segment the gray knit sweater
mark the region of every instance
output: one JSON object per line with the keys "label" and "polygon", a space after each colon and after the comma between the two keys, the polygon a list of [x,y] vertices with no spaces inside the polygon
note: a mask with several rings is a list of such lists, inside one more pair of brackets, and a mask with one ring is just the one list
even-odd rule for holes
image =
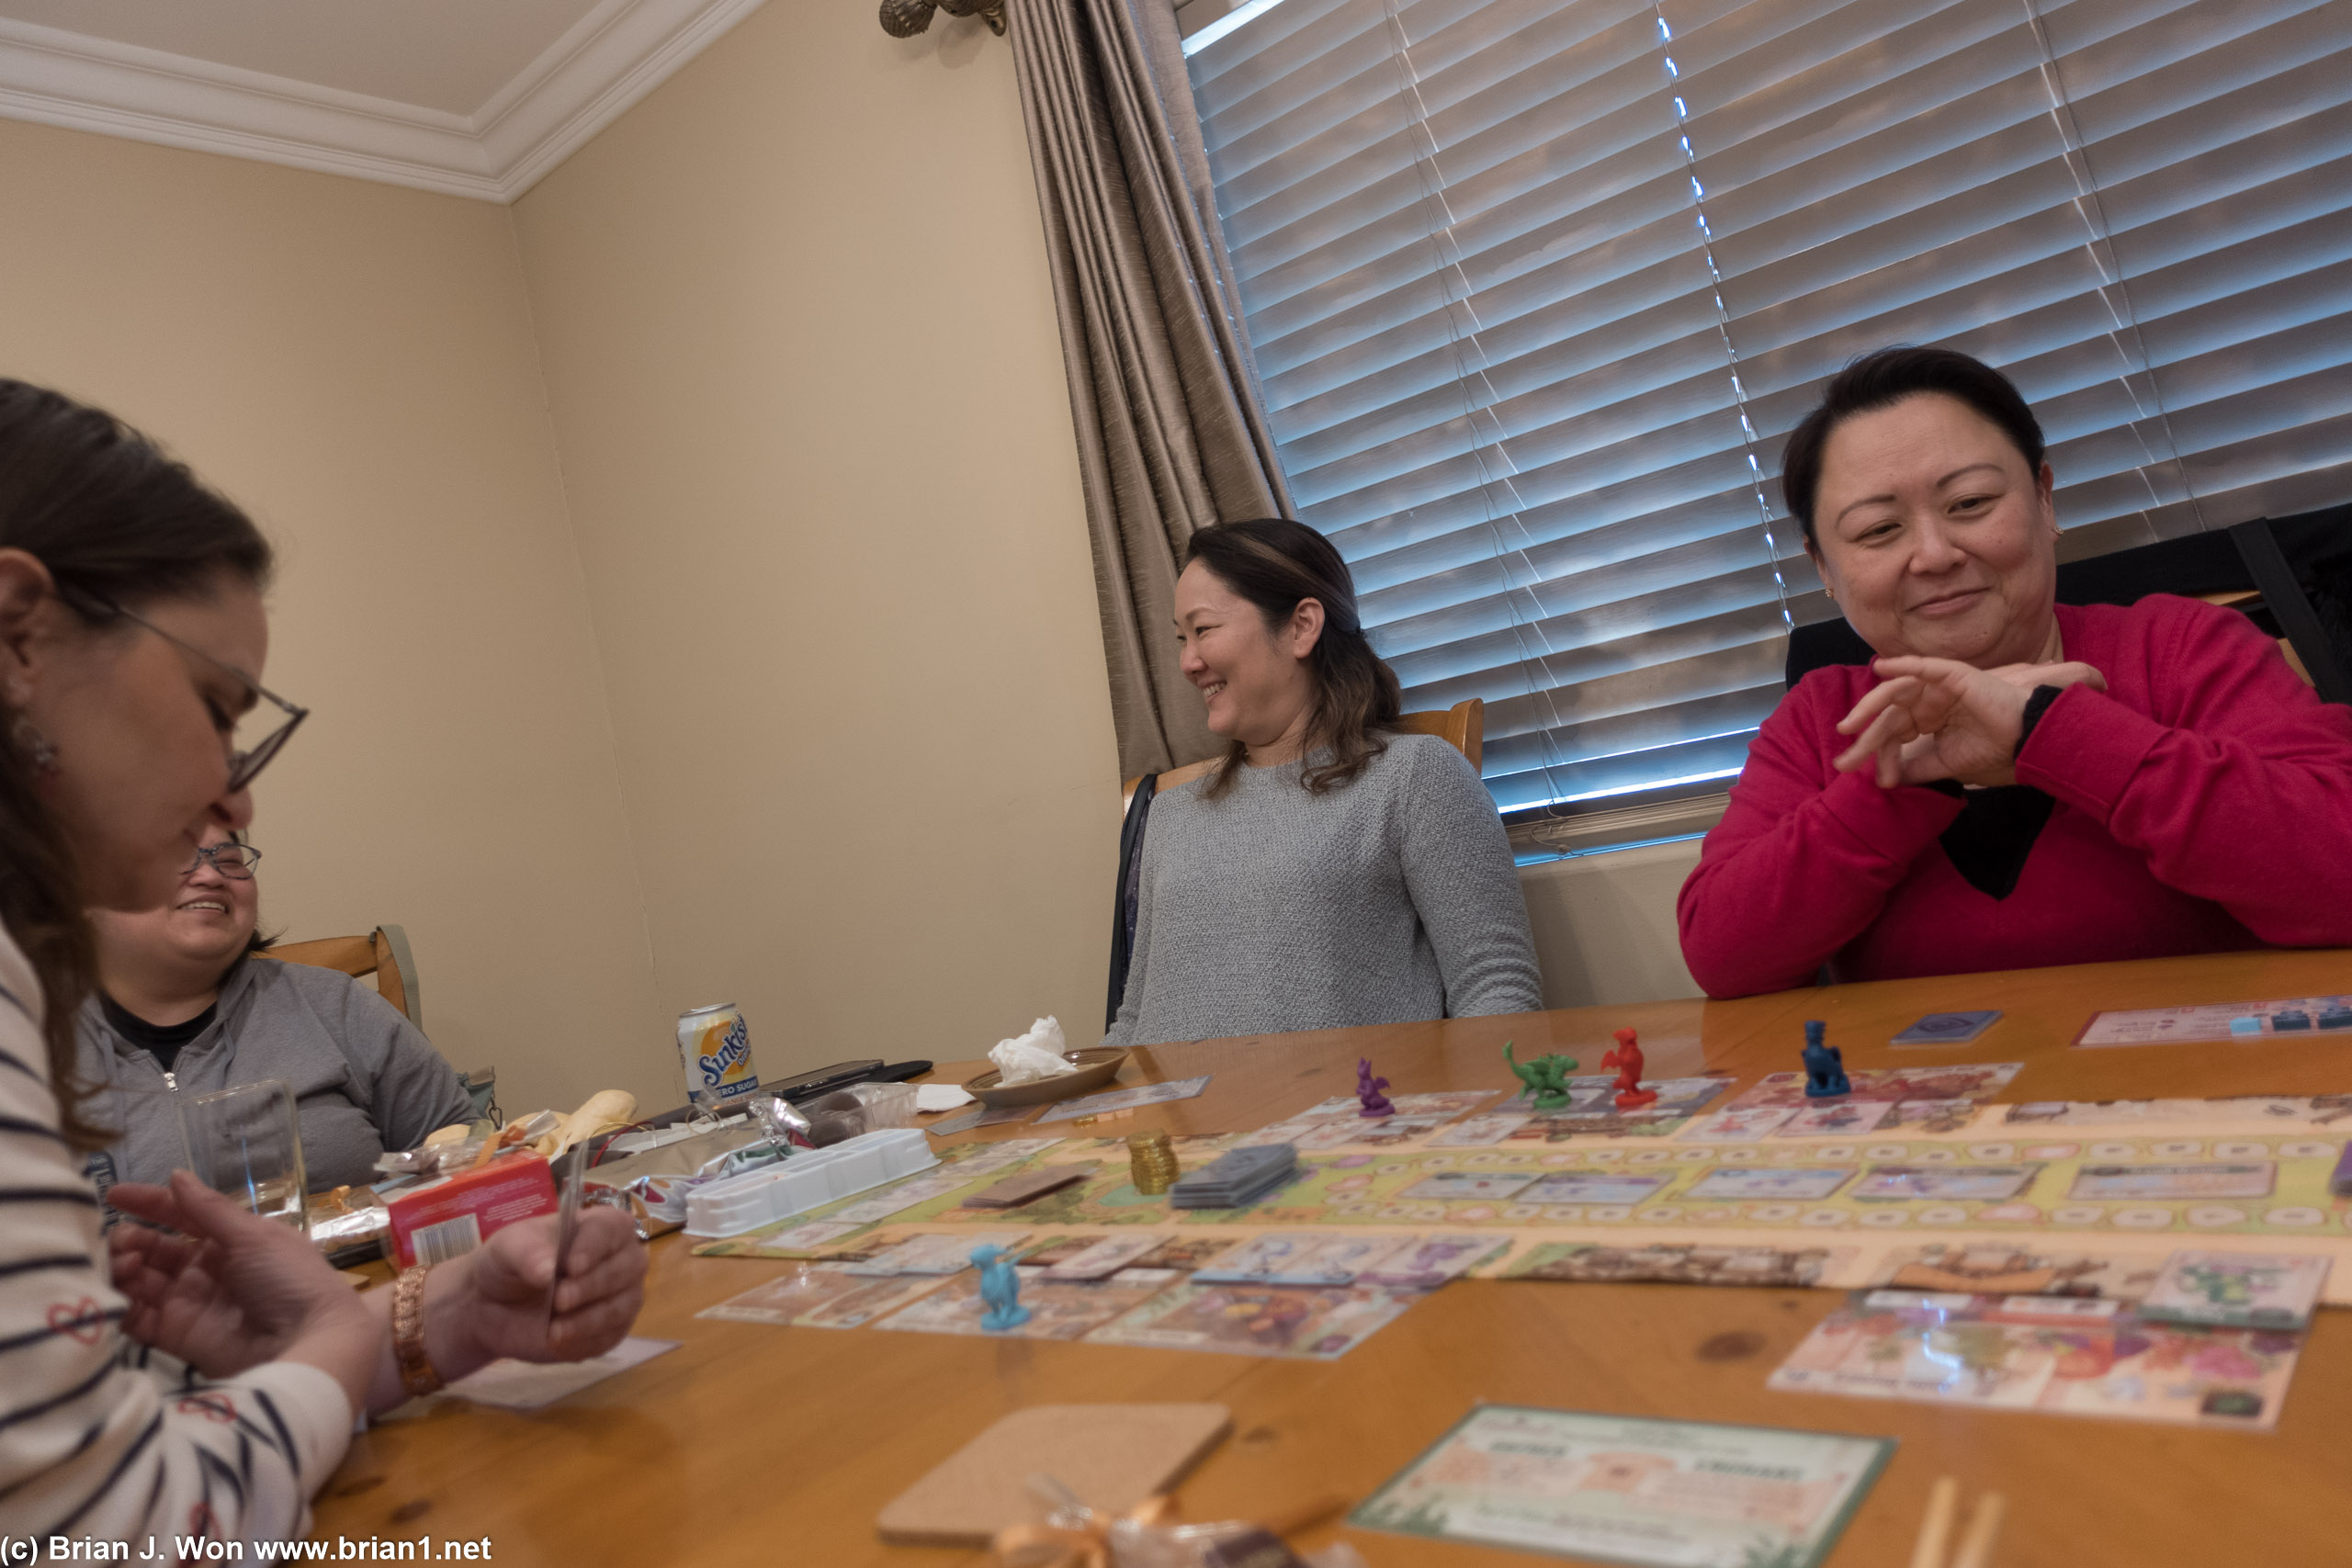
{"label": "gray knit sweater", "polygon": [[1147,820],[1134,954],[1119,1014],[1103,1043],[1128,1045],[1529,1010],[1542,1007],[1538,972],[1509,841],[1491,800],[1463,755],[1438,737],[1398,735],[1352,784],[1318,796],[1301,788],[1298,765],[1243,769],[1226,797],[1204,799],[1205,778],[1155,797]]}

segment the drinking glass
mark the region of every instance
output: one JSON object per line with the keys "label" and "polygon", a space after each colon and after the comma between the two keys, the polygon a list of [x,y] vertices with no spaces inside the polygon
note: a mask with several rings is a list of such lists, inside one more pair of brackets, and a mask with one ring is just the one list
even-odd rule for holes
{"label": "drinking glass", "polygon": [[209,1186],[240,1201],[256,1213],[300,1227],[304,1222],[305,1171],[293,1092],[286,1080],[266,1079],[187,1098],[183,1103],[183,1118],[192,1169]]}

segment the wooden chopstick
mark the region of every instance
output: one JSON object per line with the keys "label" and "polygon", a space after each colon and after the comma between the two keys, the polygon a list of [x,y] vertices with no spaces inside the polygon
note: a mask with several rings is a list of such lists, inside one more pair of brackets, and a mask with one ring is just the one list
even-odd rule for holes
{"label": "wooden chopstick", "polygon": [[1959,1500],[1959,1483],[1955,1477],[1946,1476],[1936,1481],[1931,1488],[1928,1506],[1910,1562],[1910,1568],[1944,1568]]}
{"label": "wooden chopstick", "polygon": [[2005,1516],[2006,1505],[2004,1497],[1999,1493],[1988,1493],[1979,1496],[1951,1568],[1989,1568],[1995,1544]]}
{"label": "wooden chopstick", "polygon": [[1990,1568],[1993,1551],[2006,1514],[2006,1500],[1998,1492],[1981,1495],[1971,1513],[1957,1551],[1948,1558],[1959,1501],[1959,1482],[1948,1475],[1935,1482],[1910,1562],[1910,1568]]}

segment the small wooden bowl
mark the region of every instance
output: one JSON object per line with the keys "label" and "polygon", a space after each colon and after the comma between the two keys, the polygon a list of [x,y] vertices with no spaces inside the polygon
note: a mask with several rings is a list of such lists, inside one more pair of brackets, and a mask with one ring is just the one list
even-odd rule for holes
{"label": "small wooden bowl", "polygon": [[1128,1054],[1125,1048],[1088,1047],[1066,1052],[1067,1057],[1080,1064],[1077,1070],[1043,1080],[1010,1087],[1000,1086],[1000,1073],[993,1069],[964,1083],[965,1089],[990,1108],[1044,1103],[1105,1088],[1114,1080]]}

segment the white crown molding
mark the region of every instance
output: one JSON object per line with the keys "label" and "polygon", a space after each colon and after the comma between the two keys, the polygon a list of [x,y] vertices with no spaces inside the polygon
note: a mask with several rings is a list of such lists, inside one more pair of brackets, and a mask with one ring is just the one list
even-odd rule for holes
{"label": "white crown molding", "polygon": [[0,116],[368,179],[494,202],[508,203],[763,2],[760,0],[603,0],[472,116],[462,116],[0,17]]}

